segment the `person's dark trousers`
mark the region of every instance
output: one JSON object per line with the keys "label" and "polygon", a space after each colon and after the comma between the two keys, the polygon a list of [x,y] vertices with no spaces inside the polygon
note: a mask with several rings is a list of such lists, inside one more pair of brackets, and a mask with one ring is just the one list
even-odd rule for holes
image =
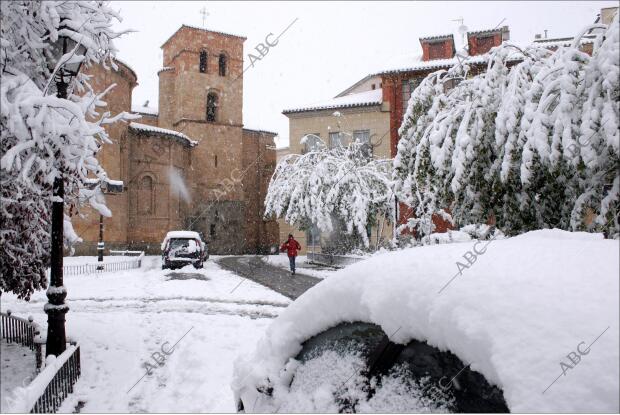
{"label": "person's dark trousers", "polygon": [[295,256],[289,256],[290,268],[292,273],[295,273]]}

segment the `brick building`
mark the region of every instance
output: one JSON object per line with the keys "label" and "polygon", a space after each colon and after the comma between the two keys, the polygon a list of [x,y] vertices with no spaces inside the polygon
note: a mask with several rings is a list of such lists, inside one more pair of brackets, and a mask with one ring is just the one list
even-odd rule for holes
{"label": "brick building", "polygon": [[[109,178],[124,181],[124,192],[107,196],[106,201],[113,213],[113,217],[104,219],[106,249],[138,249],[159,254],[159,244],[169,230],[188,229],[199,231],[210,244],[210,252],[219,254],[268,252],[278,241],[278,226],[275,220],[264,221],[262,215],[265,192],[274,169],[276,158],[274,142],[275,133],[244,128],[242,116],[243,76],[243,37],[182,25],[163,45],[163,67],[159,71],[159,101],[157,109],[145,105],[132,107],[142,118],[128,124],[117,123],[107,128],[113,143],[105,145],[98,156]],[[128,65],[118,61],[118,70],[105,70],[99,67],[88,68],[96,87],[100,89],[114,83],[118,84],[106,98],[111,112],[132,111],[131,92],[137,84],[137,77]],[[76,230],[85,241],[76,247],[78,253],[94,255],[99,232],[99,214],[85,207],[75,221]]]}

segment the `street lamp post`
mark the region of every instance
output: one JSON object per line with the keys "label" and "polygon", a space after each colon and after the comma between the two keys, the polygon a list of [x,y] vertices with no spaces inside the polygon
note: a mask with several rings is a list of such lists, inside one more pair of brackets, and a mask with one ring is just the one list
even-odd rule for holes
{"label": "street lamp post", "polygon": [[[48,322],[46,346],[46,355],[60,355],[66,348],[65,318],[68,308],[64,301],[67,294],[63,284],[64,200],[65,193],[63,173],[61,169],[54,181],[53,188],[54,200],[52,204],[52,212],[50,284],[47,293],[48,303],[43,307],[48,316]],[[68,95],[68,88],[72,80],[78,73],[82,62],[74,60],[64,64],[53,74],[56,87],[57,98],[66,99]],[[52,49],[57,62],[66,54],[72,52],[82,55],[86,48],[67,37],[59,37]]]}
{"label": "street lamp post", "polygon": [[103,216],[101,213],[99,216],[99,238],[97,246],[98,261],[99,265],[97,267],[98,271],[104,269],[103,265],[103,261],[104,247],[105,247],[103,239],[104,226],[103,221]]}

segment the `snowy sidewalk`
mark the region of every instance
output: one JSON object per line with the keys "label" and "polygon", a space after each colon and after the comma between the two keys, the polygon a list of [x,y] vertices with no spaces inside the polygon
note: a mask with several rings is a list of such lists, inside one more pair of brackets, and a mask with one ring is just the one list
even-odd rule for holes
{"label": "snowy sidewalk", "polygon": [[[196,270],[189,266],[176,271],[162,270],[160,257],[146,257],[142,268],[112,273],[64,277],[68,293],[67,334],[80,342],[82,355],[82,376],[76,385],[75,393],[66,400],[59,412],[72,412],[80,400],[86,402],[80,412],[124,413],[131,412],[234,412],[236,408],[230,386],[234,360],[252,350],[268,325],[291,302],[285,297],[223,269],[209,259],[204,269]],[[18,315],[32,315],[45,331],[47,317],[42,309],[47,300],[44,292],[36,292],[29,304],[8,294],[2,296],[2,310],[10,309]],[[151,374],[146,375],[145,364],[151,365]]]}
{"label": "snowy sidewalk", "polygon": [[265,286],[289,298],[294,300],[307,290],[321,281],[321,279],[297,273],[296,275],[292,276],[289,271],[266,263],[260,256],[228,256],[217,259],[217,263],[223,267],[241,276]]}

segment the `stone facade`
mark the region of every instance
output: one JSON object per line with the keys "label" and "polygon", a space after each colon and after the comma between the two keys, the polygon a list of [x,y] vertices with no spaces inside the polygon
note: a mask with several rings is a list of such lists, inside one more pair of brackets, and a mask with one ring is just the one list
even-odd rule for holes
{"label": "stone facade", "polygon": [[[243,86],[243,37],[200,29],[183,25],[163,45],[163,67],[159,72],[159,112],[141,112],[142,118],[129,125],[118,123],[108,128],[113,144],[104,146],[98,156],[110,179],[124,180],[125,192],[105,198],[114,215],[104,220],[106,248],[124,248],[145,250],[151,254],[159,253],[159,245],[168,231],[186,229],[197,230],[209,244],[210,253],[219,254],[268,252],[277,242],[278,233],[277,222],[262,220],[265,192],[275,165],[274,133],[244,129],[242,116]],[[112,112],[131,111],[131,92],[137,83],[136,76],[128,66],[119,62],[119,71],[107,71],[99,67],[89,68],[99,90],[114,82],[118,85],[106,99]],[[76,229],[85,242],[76,247],[79,254],[94,254],[99,230],[99,215],[84,207],[75,221]],[[178,188],[180,179],[185,185],[188,195]]]}

